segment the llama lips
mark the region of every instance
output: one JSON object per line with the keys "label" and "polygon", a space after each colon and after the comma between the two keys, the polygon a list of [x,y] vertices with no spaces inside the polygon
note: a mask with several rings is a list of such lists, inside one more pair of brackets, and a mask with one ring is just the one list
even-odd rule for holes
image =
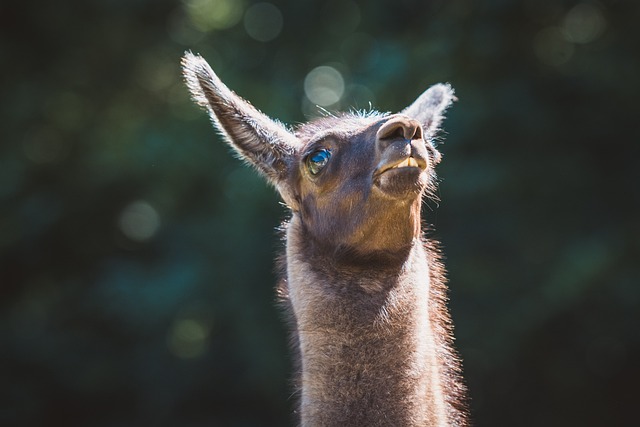
{"label": "llama lips", "polygon": [[405,169],[418,168],[422,170],[426,169],[427,165],[425,160],[419,157],[410,156],[396,163],[392,162],[383,162],[387,164],[379,165],[375,174],[376,175],[380,175],[384,173],[389,171],[393,171],[399,169]]}

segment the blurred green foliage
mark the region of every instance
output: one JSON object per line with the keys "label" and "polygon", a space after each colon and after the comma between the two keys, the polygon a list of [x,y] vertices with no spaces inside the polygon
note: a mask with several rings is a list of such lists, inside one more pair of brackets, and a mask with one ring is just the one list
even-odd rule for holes
{"label": "blurred green foliage", "polygon": [[232,156],[214,133],[205,115],[192,105],[180,77],[179,60],[185,49],[201,53],[228,85],[270,115],[294,125],[318,113],[309,85],[320,84],[311,70],[332,71],[327,110],[370,107],[397,112],[434,82],[450,81],[460,97],[446,120],[439,207],[432,201],[424,211],[445,246],[458,348],[463,358],[473,422],[479,426],[627,426],[637,420],[640,345],[639,148],[640,3],[631,1],[473,0],[387,2],[283,0],[257,4],[248,0],[63,1],[61,2],[4,2],[0,7],[1,113],[3,134],[0,149],[0,362],[2,426],[290,426],[292,406],[285,328],[275,307],[273,257],[281,244],[274,230],[286,214],[273,190]]}

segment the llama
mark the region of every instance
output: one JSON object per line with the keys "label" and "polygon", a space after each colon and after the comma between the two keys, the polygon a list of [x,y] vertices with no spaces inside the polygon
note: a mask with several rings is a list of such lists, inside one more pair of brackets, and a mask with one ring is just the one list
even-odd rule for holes
{"label": "llama", "polygon": [[437,244],[423,235],[421,224],[422,196],[433,196],[436,183],[434,167],[442,158],[432,143],[446,109],[455,98],[450,85],[435,84],[399,113],[348,113],[320,118],[291,130],[256,109],[225,86],[203,58],[187,52],[182,61],[185,79],[194,101],[207,110],[214,125],[240,157],[256,168],[278,191],[292,215],[282,226],[286,237],[278,293],[290,316],[292,327],[292,348],[299,365],[296,383],[300,395],[296,416],[301,426],[464,426],[466,422],[459,362],[451,346],[452,327],[445,304],[446,287]]}

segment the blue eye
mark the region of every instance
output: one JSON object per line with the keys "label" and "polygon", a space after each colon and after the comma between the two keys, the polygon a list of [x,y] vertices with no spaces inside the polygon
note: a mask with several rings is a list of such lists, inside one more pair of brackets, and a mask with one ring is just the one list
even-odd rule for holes
{"label": "blue eye", "polygon": [[331,152],[326,149],[321,149],[312,153],[307,159],[307,166],[309,171],[312,175],[316,175],[325,167],[329,160],[331,156]]}

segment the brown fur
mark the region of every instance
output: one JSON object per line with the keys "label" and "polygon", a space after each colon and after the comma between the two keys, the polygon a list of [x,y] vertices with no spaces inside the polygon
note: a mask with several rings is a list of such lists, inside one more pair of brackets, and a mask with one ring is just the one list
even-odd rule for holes
{"label": "brown fur", "polygon": [[[446,307],[446,284],[437,244],[422,235],[420,211],[423,196],[432,194],[435,187],[434,167],[441,159],[432,142],[445,110],[454,98],[450,87],[436,84],[400,114],[348,114],[316,120],[291,131],[264,115],[227,89],[201,58],[188,54],[183,61],[186,79],[196,101],[208,109],[214,123],[240,156],[256,167],[276,187],[291,210],[291,217],[283,226],[287,246],[280,260],[281,277],[277,292],[291,318],[292,346],[299,368],[296,384],[299,394],[298,421],[303,426],[465,426],[464,393],[458,360],[451,347],[451,323]],[[309,158],[320,150],[329,150],[331,156],[319,173],[310,173]],[[388,169],[404,160],[414,162],[401,169]]]}

